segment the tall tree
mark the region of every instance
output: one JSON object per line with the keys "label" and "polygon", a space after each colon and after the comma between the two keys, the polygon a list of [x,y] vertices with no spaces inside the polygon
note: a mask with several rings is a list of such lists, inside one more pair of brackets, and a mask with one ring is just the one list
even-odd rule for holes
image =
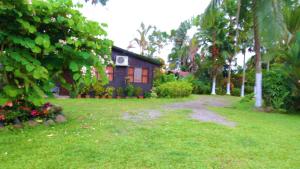
{"label": "tall tree", "polygon": [[144,55],[146,50],[147,50],[149,42],[147,38],[148,36],[148,35],[153,28],[153,26],[149,25],[147,26],[143,23],[141,23],[140,27],[137,31],[138,33],[138,37],[133,39],[130,43],[129,47],[127,48],[131,48],[135,47],[133,46],[134,44],[132,43],[136,43],[139,46],[140,50],[140,54],[143,55]]}

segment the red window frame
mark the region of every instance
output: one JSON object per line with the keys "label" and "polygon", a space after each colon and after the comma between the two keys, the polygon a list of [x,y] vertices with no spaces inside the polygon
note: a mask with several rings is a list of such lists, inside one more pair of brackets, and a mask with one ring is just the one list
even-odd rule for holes
{"label": "red window frame", "polygon": [[147,68],[142,68],[142,82],[143,84],[147,84],[149,81],[149,69]]}
{"label": "red window frame", "polygon": [[134,81],[134,67],[128,67],[128,72],[129,82],[133,83]]}
{"label": "red window frame", "polygon": [[114,79],[114,75],[113,77],[114,73],[114,68],[111,66],[107,66],[106,69],[106,73],[109,80],[109,81],[113,81]]}

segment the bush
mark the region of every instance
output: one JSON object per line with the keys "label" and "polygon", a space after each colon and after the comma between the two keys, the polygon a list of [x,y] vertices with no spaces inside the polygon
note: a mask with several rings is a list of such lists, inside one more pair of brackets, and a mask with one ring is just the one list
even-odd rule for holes
{"label": "bush", "polygon": [[283,72],[279,69],[275,69],[266,73],[264,78],[263,79],[263,96],[264,102],[266,106],[271,106],[275,109],[287,108],[286,106],[291,93],[290,94],[290,89],[288,85],[286,75],[282,73]]}
{"label": "bush", "polygon": [[253,99],[254,95],[254,93],[252,93],[247,95],[239,101],[242,103],[247,102],[249,102]]}
{"label": "bush", "polygon": [[175,82],[171,82],[165,83],[161,85],[156,88],[157,95],[160,97],[168,97],[172,98],[181,97],[186,97],[190,95],[191,95],[193,88],[192,89],[192,84],[188,82],[182,81],[173,81]]}
{"label": "bush", "polygon": [[246,85],[245,88],[245,94],[249,94],[254,93],[254,86],[252,86]]}
{"label": "bush", "polygon": [[143,94],[143,89],[140,87],[136,87],[134,91],[134,95],[137,97],[141,96],[142,92]]}
{"label": "bush", "polygon": [[196,80],[192,82],[193,86],[193,93],[196,94],[210,94],[211,90],[211,88],[209,84],[204,84],[206,83]]}
{"label": "bush", "polygon": [[233,88],[231,92],[231,95],[234,96],[240,96],[241,94],[241,89],[237,88]]}
{"label": "bush", "polygon": [[225,95],[226,94],[226,90],[224,88],[220,87],[219,87],[217,88],[216,89],[216,94],[219,95]]}
{"label": "bush", "polygon": [[128,84],[125,89],[126,96],[131,97],[134,95],[134,86],[132,84]]}
{"label": "bush", "polygon": [[94,93],[95,91],[95,96],[103,96],[104,92],[105,94],[105,89],[101,83],[99,82],[98,82],[94,84],[93,87]]}
{"label": "bush", "polygon": [[13,122],[13,121],[17,119],[23,121],[24,121],[37,118],[46,119],[54,118],[57,114],[61,114],[62,112],[62,108],[58,106],[56,106],[50,103],[46,103],[41,105],[42,106],[37,106],[32,103],[25,100],[17,100],[13,101],[10,101],[5,103],[4,105],[0,106],[0,122],[8,124]]}
{"label": "bush", "polygon": [[119,96],[122,97],[124,93],[124,91],[122,87],[120,87],[116,89],[116,93],[118,97]]}
{"label": "bush", "polygon": [[105,90],[108,97],[112,97],[115,89],[114,87],[107,87],[106,90]]}
{"label": "bush", "polygon": [[204,82],[200,80],[195,78],[194,75],[190,75],[188,76],[181,80],[183,80],[189,82],[192,84],[193,89],[192,93],[195,94],[210,94],[211,90],[210,84],[206,82]]}
{"label": "bush", "polygon": [[151,98],[151,92],[145,92],[144,97],[147,98]]}
{"label": "bush", "polygon": [[154,77],[154,81],[153,83],[154,87],[156,87],[160,85],[168,82],[172,82],[177,80],[176,76],[173,74],[164,74],[160,73],[160,74],[153,75],[156,77]]}

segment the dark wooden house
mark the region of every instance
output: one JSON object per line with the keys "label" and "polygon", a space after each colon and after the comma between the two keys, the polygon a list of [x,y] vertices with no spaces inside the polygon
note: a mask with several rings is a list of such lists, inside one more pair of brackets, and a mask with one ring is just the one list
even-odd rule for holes
{"label": "dark wooden house", "polygon": [[[107,66],[106,71],[109,81],[108,86],[112,86],[116,89],[120,87],[125,88],[128,81],[136,87],[140,87],[143,89],[143,93],[150,91],[153,85],[154,70],[162,65],[159,60],[154,59],[134,53],[118,47],[114,46],[112,48],[112,59],[114,63],[114,66]],[[65,78],[67,82],[72,83],[72,76],[65,71]],[[61,88],[59,91],[59,95],[69,95],[69,92],[65,89]]]}
{"label": "dark wooden house", "polygon": [[158,60],[143,56],[123,49],[115,46],[113,46],[112,51],[112,60],[114,61],[115,65],[114,67],[107,67],[106,71],[109,79],[110,80],[109,85],[109,86],[113,86],[115,88],[121,87],[125,88],[126,86],[126,80],[127,78],[130,82],[130,83],[137,87],[141,87],[143,90],[143,92],[148,92],[151,90],[153,83],[154,72],[155,68],[159,68],[161,66],[161,62]]}

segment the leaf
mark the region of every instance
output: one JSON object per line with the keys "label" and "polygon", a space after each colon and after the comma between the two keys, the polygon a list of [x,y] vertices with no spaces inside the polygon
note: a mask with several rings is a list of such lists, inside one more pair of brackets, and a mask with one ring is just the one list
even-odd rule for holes
{"label": "leaf", "polygon": [[37,46],[35,46],[32,50],[32,52],[36,53],[40,53],[41,52],[41,48],[40,48]]}
{"label": "leaf", "polygon": [[35,43],[39,45],[42,45],[43,43],[43,37],[40,35],[35,38]]}
{"label": "leaf", "polygon": [[39,45],[44,47],[45,48],[49,48],[51,44],[50,41],[49,36],[47,35],[38,35],[35,39],[35,43]]}
{"label": "leaf", "polygon": [[36,69],[35,69],[33,73],[33,77],[36,79],[40,79],[41,75],[39,71]]}
{"label": "leaf", "polygon": [[5,66],[5,70],[9,72],[14,70],[14,68],[10,66]]}
{"label": "leaf", "polygon": [[74,72],[78,71],[79,70],[78,65],[76,62],[72,61],[71,62],[69,66],[70,69]]}
{"label": "leaf", "polygon": [[77,73],[73,75],[73,79],[76,80],[77,80],[82,76],[78,73]]}
{"label": "leaf", "polygon": [[81,52],[78,54],[84,58],[84,59],[88,59],[90,56],[91,55],[87,52]]}
{"label": "leaf", "polygon": [[26,66],[26,70],[29,72],[31,72],[35,67],[32,65],[31,64],[27,64]]}
{"label": "leaf", "polygon": [[8,95],[10,97],[16,97],[18,94],[18,89],[16,87],[9,85],[8,85],[4,87],[3,90],[7,96]]}

